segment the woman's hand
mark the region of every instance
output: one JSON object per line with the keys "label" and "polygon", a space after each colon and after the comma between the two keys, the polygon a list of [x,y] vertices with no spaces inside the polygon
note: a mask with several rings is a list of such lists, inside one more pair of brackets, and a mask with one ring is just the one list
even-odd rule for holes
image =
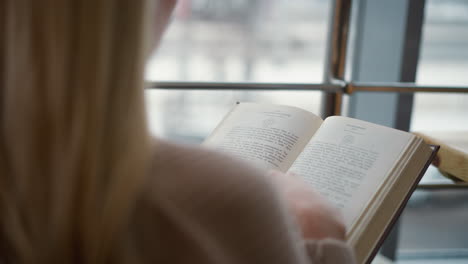
{"label": "woman's hand", "polygon": [[295,217],[299,225],[302,232],[302,236],[307,239],[315,239],[332,238],[341,240],[345,240],[345,227],[340,212],[329,204],[324,198],[310,187],[311,186],[292,173],[284,174],[278,171],[271,171],[269,174],[285,198],[287,203],[288,208]]}

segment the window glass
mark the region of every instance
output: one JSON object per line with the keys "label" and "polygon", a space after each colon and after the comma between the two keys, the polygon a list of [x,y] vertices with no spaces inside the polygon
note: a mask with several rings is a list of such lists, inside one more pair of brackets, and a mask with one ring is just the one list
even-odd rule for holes
{"label": "window glass", "polygon": [[146,77],[149,80],[197,81],[245,81],[268,82],[318,82],[322,81],[329,5],[331,1],[321,0],[179,0],[171,23],[158,50],[154,52],[148,62]]}
{"label": "window glass", "polygon": [[[425,11],[425,22],[423,28],[423,36],[421,48],[420,61],[418,66],[417,83],[428,85],[449,85],[468,86],[468,0],[427,0]],[[411,126],[413,130],[468,130],[468,94],[416,93]]]}
{"label": "window glass", "polygon": [[[149,58],[146,69],[146,80],[153,81],[263,82],[276,83],[322,83],[329,9],[331,1],[323,0],[179,0],[172,21],[165,34],[159,47]],[[321,100],[321,92],[270,92],[214,91],[146,90],[146,94],[150,125],[153,133],[161,136],[184,141],[198,142],[208,135],[219,121],[237,101],[251,101],[277,103],[299,106],[318,114]]]}

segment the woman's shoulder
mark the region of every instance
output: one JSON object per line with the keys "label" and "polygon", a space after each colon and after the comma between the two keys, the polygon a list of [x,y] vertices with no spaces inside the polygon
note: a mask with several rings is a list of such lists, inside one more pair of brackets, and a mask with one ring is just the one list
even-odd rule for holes
{"label": "woman's shoulder", "polygon": [[[180,145],[164,142],[158,142],[144,196],[137,206],[132,227],[140,243],[143,236],[149,239],[138,245],[146,257],[164,262],[169,260],[173,263],[219,263],[223,259],[250,259],[254,261],[242,263],[262,263],[257,259],[290,246],[293,242],[287,237],[290,231],[286,222],[285,211],[273,186],[263,173],[230,156],[201,147]],[[277,233],[281,233],[277,248],[271,251],[264,251],[264,243],[271,243],[270,237]],[[155,245],[161,247],[158,252],[153,252],[150,247]],[[185,248],[183,256],[172,249]]]}
{"label": "woman's shoulder", "polygon": [[233,169],[225,172],[236,172],[235,168],[253,173],[258,173],[259,171],[240,160],[223,153],[210,149],[202,145],[196,145],[180,144],[168,141],[158,140],[155,145],[155,149],[153,157],[153,170],[159,171],[160,170],[174,169],[174,165],[179,169],[197,169],[204,172],[217,172],[221,169]]}
{"label": "woman's shoulder", "polygon": [[245,195],[249,189],[253,191],[265,190],[266,191],[273,188],[271,184],[262,172],[242,161],[223,153],[217,152],[201,146],[182,145],[163,141],[159,141],[156,145],[155,152],[150,173],[151,181],[156,191],[180,196],[184,193],[188,195],[207,195],[207,192],[220,194],[223,191],[225,195],[234,192],[241,192]]}

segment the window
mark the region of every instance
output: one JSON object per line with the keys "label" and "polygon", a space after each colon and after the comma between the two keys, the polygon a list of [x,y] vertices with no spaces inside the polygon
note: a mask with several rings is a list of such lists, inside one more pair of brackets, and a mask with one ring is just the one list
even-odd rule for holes
{"label": "window", "polygon": [[[417,83],[421,84],[446,86],[453,85],[468,86],[468,1],[452,0],[429,0],[426,4],[425,13],[425,22],[423,28],[423,36],[417,76]],[[415,96],[411,128],[413,130],[468,130],[468,94],[418,93]]]}
{"label": "window", "polygon": [[330,1],[318,0],[297,0],[293,1],[279,0],[179,0],[172,22],[166,33],[159,49],[153,53],[148,63],[146,78],[150,80],[240,82],[246,81],[265,82],[322,82],[328,18]]}
{"label": "window", "polygon": [[[173,19],[159,47],[151,56],[147,64],[146,79],[150,81],[193,81],[295,83],[322,82],[330,1],[322,0],[297,0],[293,1],[281,0],[179,0]],[[199,142],[209,134],[224,115],[237,101],[263,101],[294,105],[319,113],[321,105],[321,93],[316,91],[304,92],[285,91],[271,92],[237,91],[176,91],[147,90],[146,97],[148,102],[150,127],[154,133],[167,138],[189,142]]]}

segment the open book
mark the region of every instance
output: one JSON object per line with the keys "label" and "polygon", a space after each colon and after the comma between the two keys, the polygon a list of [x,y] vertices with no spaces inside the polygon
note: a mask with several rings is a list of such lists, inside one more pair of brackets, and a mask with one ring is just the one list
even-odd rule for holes
{"label": "open book", "polygon": [[436,151],[413,134],[355,119],[338,116],[329,117],[324,120],[309,112],[295,107],[252,103],[240,103],[235,106],[203,144],[246,160],[264,169],[274,169],[284,172],[293,172],[308,182],[319,192],[326,197],[342,211],[347,229],[347,241],[354,248],[359,264],[371,261],[384,238],[393,224],[417,183],[427,168]]}

